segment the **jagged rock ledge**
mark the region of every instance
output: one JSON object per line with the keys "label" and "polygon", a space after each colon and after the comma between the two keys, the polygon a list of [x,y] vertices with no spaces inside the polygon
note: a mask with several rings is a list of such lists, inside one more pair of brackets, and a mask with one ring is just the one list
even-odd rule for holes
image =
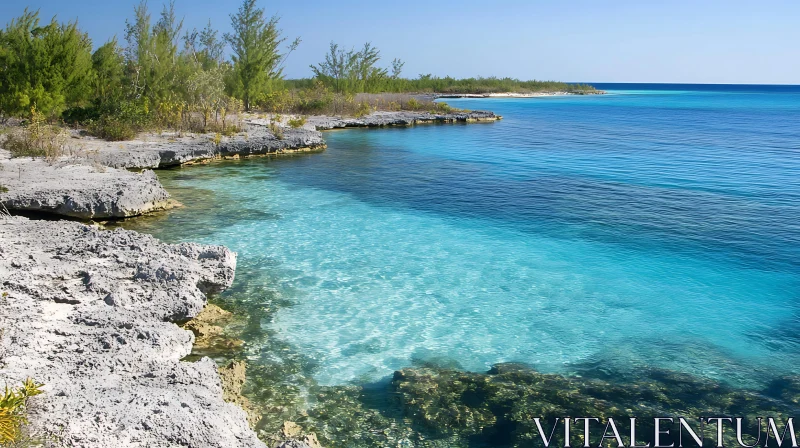
{"label": "jagged rock ledge", "polygon": [[162,243],[150,236],[123,230],[105,231],[71,221],[36,221],[16,217],[0,219],[0,296],[0,328],[5,329],[0,342],[0,382],[14,385],[29,377],[45,384],[45,394],[36,398],[31,411],[31,423],[35,436],[57,436],[65,446],[97,447],[122,446],[145,446],[264,447],[248,425],[244,410],[223,400],[223,391],[215,364],[209,357],[194,363],[180,361],[192,351],[193,334],[170,322],[198,315],[206,301],[206,294],[227,288],[233,281],[236,255],[224,247],[188,243],[173,245]]}
{"label": "jagged rock ledge", "polygon": [[325,149],[325,142],[320,133],[313,130],[285,128],[281,138],[276,137],[267,127],[256,122],[247,122],[246,132],[229,137],[220,137],[219,143],[214,141],[214,136],[208,135],[188,137],[167,141],[145,142],[122,145],[122,148],[108,145],[99,149],[95,160],[104,165],[116,168],[138,169],[149,168],[154,169],[218,159],[235,158],[317,151]]}
{"label": "jagged rock ledge", "polygon": [[52,164],[28,158],[0,160],[0,202],[10,210],[48,213],[82,219],[101,218],[123,218],[169,208],[175,204],[152,171],[137,173],[94,165],[65,161]]}
{"label": "jagged rock ledge", "polygon": [[359,127],[411,126],[419,124],[442,123],[457,123],[494,122],[502,119],[502,117],[491,112],[483,111],[459,112],[443,114],[424,112],[410,112],[400,111],[398,112],[375,112],[360,118],[346,117],[312,116],[308,118],[308,123],[318,130],[326,130]]}

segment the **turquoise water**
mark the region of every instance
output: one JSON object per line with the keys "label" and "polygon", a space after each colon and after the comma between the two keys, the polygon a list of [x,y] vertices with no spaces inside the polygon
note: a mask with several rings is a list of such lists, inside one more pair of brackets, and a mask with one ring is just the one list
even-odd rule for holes
{"label": "turquoise water", "polygon": [[644,90],[633,90],[613,90],[605,96],[522,99],[448,100],[454,107],[493,111],[506,117],[498,123],[328,132],[326,152],[289,158],[252,160],[159,172],[166,187],[188,206],[153,220],[131,225],[171,241],[185,240],[227,245],[240,254],[237,284],[227,299],[272,311],[258,324],[271,335],[269,342],[250,341],[246,353],[253,363],[279,363],[283,355],[274,350],[275,337],[290,351],[303,354],[305,374],[322,386],[372,382],[387,378],[394,370],[427,361],[481,372],[498,362],[523,362],[549,373],[632,371],[645,366],[663,367],[745,386],[759,386],[779,375],[800,373],[800,100],[800,88],[756,88]]}

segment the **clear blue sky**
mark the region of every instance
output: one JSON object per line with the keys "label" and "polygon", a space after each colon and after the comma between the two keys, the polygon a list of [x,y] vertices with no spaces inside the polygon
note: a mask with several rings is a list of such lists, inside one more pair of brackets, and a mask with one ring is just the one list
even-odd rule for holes
{"label": "clear blue sky", "polygon": [[[260,3],[271,14],[279,14],[286,37],[300,36],[303,42],[287,63],[286,74],[290,77],[310,76],[309,66],[322,58],[331,39],[348,47],[370,41],[381,49],[386,66],[394,56],[406,61],[404,75],[414,77],[421,73],[458,76],[509,76],[526,79],[608,82],[754,83],[800,84],[800,0],[698,0],[692,1],[608,0],[536,1],[407,0],[402,2],[265,0]],[[96,46],[116,34],[122,41],[125,18],[130,17],[135,0],[29,0],[27,4],[47,19],[56,14],[61,21],[78,18],[82,28],[89,32]],[[210,17],[214,26],[224,32],[230,29],[229,15],[238,8],[239,0],[176,0],[178,12],[187,26],[201,28]],[[1,0],[0,21],[4,24],[22,12],[26,1]],[[154,13],[160,12],[162,1],[148,1]]]}

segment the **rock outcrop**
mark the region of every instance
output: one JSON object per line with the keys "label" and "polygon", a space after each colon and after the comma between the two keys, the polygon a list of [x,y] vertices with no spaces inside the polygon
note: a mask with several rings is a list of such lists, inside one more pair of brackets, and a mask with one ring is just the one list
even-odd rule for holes
{"label": "rock outcrop", "polygon": [[399,112],[375,112],[360,118],[346,117],[313,116],[308,118],[307,123],[319,130],[326,130],[355,127],[413,126],[418,124],[441,123],[493,122],[503,118],[489,111],[456,112],[443,114],[424,112],[397,111]]}
{"label": "rock outcrop", "polygon": [[254,123],[250,123],[245,133],[228,137],[219,136],[219,142],[213,141],[216,136],[206,135],[180,138],[173,141],[144,142],[124,145],[120,148],[110,144],[98,150],[96,160],[104,165],[117,168],[162,168],[184,164],[216,159],[246,157],[317,151],[325,148],[325,142],[320,133],[312,130],[287,128],[283,129],[282,135],[278,138],[265,126]]}
{"label": "rock outcrop", "polygon": [[42,160],[26,158],[4,159],[0,165],[0,201],[9,210],[40,212],[85,219],[96,218],[123,218],[166,208],[172,205],[168,194],[152,171],[137,173],[99,166],[64,161],[51,164]]}
{"label": "rock outcrop", "polygon": [[207,357],[193,363],[180,361],[192,351],[193,334],[169,321],[188,319],[200,313],[206,301],[206,294],[222,290],[233,282],[236,255],[223,247],[187,243],[176,245],[162,243],[150,236],[123,230],[105,231],[71,221],[35,221],[17,217],[0,219],[0,326],[3,330],[0,342],[0,382],[12,385],[30,377],[44,384],[45,393],[32,399],[31,428],[35,435],[56,437],[64,446],[97,447],[265,447],[248,425],[244,410],[223,400],[223,390],[215,363]]}

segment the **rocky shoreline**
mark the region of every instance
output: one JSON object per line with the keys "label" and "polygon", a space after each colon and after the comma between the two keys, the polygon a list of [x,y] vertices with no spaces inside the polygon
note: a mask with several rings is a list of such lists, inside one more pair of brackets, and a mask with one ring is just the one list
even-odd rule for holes
{"label": "rocky shoreline", "polygon": [[[138,446],[267,447],[250,427],[256,420],[240,393],[244,366],[237,364],[220,369],[207,356],[195,362],[181,361],[193,351],[196,337],[213,341],[219,332],[212,327],[215,317],[182,326],[175,324],[198,316],[207,304],[207,296],[224,290],[232,284],[237,256],[226,248],[189,243],[170,245],[144,234],[120,229],[109,231],[73,221],[32,220],[17,216],[5,216],[0,206],[0,330],[0,380],[11,386],[31,377],[44,385],[44,394],[35,398],[30,411],[29,433],[39,440],[57,440],[60,445],[87,447]],[[175,205],[151,169],[222,159],[323,150],[325,145],[319,129],[488,121],[501,119],[490,112],[452,114],[378,113],[358,119],[314,117],[305,129],[284,129],[280,138],[255,120],[248,124],[246,136],[211,141],[204,135],[157,142],[104,143],[89,155],[48,162],[27,158],[12,159],[7,151],[0,149],[0,202],[11,211],[48,213],[56,216],[85,219],[124,218],[170,207]],[[275,447],[318,448],[314,434],[303,434],[298,425],[286,422]]]}
{"label": "rocky shoreline", "polygon": [[[7,151],[0,149],[0,202],[10,211],[33,212],[83,219],[114,219],[131,217],[176,206],[153,173],[148,170],[221,160],[321,151],[327,146],[320,131],[353,127],[413,126],[419,124],[493,122],[503,118],[490,112],[475,111],[444,114],[409,112],[378,112],[359,118],[313,116],[303,128],[283,127],[277,137],[268,127],[269,120],[251,119],[243,122],[244,132],[228,137],[207,134],[187,136],[160,137],[151,135],[149,139],[129,142],[112,143],[89,139],[78,139],[78,144],[87,146],[82,155],[51,163],[27,158],[12,159]],[[138,174],[129,170],[144,170]]]}
{"label": "rocky shoreline", "polygon": [[193,244],[168,245],[150,236],[124,230],[106,231],[70,221],[36,221],[18,217],[0,219],[0,273],[3,302],[0,312],[0,326],[5,330],[0,345],[0,376],[5,384],[16,384],[30,377],[44,384],[45,393],[37,398],[31,412],[31,432],[38,437],[56,437],[66,446],[98,447],[119,446],[155,446],[264,447],[248,426],[245,411],[224,401],[222,387],[214,360],[206,358],[194,363],[180,362],[192,349],[194,335],[170,322],[190,318],[202,311],[207,295],[227,288],[233,281],[237,256],[224,247]]}

